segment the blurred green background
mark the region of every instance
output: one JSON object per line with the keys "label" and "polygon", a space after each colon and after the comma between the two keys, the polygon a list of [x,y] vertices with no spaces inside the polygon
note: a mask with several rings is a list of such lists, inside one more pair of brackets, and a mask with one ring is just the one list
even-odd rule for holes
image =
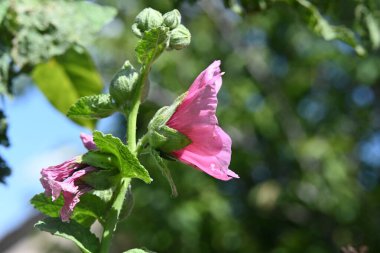
{"label": "blurred green background", "polygon": [[[139,121],[140,136],[145,132],[148,122],[159,107],[170,104],[177,95],[185,91],[199,73],[215,59],[222,59],[223,85],[219,94],[218,117],[220,125],[233,138],[233,150],[230,168],[240,175],[240,179],[222,182],[189,167],[174,163],[169,164],[180,195],[171,198],[169,185],[149,159],[142,157],[154,180],[150,186],[135,180],[133,186],[135,205],[131,215],[119,226],[113,250],[118,253],[127,248],[142,247],[159,252],[224,252],[323,253],[338,252],[343,245],[367,245],[370,252],[380,252],[380,189],[379,185],[380,167],[380,88],[379,26],[380,10],[379,1],[267,1],[263,0],[219,1],[134,1],[98,0],[97,3],[115,7],[118,11],[116,18],[104,28],[89,48],[106,85],[127,58],[136,64],[133,51],[137,41],[130,28],[134,18],[143,8],[151,7],[164,13],[178,7],[183,17],[183,22],[191,31],[192,43],[186,50],[166,52],[155,64],[150,77],[151,89],[148,101],[142,106]],[[123,121],[109,130],[123,136]],[[327,22],[336,26],[333,30]]]}

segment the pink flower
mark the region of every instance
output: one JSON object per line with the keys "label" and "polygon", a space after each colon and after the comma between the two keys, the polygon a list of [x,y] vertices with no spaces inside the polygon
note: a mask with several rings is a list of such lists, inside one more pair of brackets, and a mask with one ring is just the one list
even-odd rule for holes
{"label": "pink flower", "polygon": [[223,131],[218,125],[218,121],[216,116],[217,98],[217,94],[222,84],[222,74],[219,67],[221,61],[215,61],[196,78],[182,102],[166,124],[168,126],[178,131],[188,137],[193,142],[185,147],[172,153],[177,159],[214,177],[221,180],[229,180],[233,178],[240,178],[237,174],[228,169],[231,157],[231,140],[228,134]]}
{"label": "pink flower", "polygon": [[[96,168],[90,166],[79,162],[77,156],[61,164],[42,169],[41,174],[42,176],[40,180],[47,196],[51,196],[54,202],[60,195],[62,193],[64,200],[64,205],[62,208],[60,213],[62,221],[68,222],[76,204],[80,201],[80,196],[92,189],[92,188],[81,181],[80,178],[90,172],[96,170]],[[96,148],[96,146],[92,139],[91,135],[82,134],[80,136],[85,147],[90,150]]]}

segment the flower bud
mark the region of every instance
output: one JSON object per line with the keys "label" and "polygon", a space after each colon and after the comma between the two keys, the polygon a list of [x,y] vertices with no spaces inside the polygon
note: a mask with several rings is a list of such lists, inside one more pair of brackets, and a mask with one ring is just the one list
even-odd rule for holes
{"label": "flower bud", "polygon": [[166,123],[174,113],[176,109],[181,103],[186,94],[186,93],[176,99],[172,105],[164,107],[158,110],[151,121],[148,126],[149,132],[149,142],[152,148],[168,153],[173,151],[182,149],[191,143],[191,140],[186,136],[174,129],[167,126]]}
{"label": "flower bud", "polygon": [[163,21],[164,25],[171,29],[171,30],[176,28],[181,22],[181,16],[180,12],[176,9],[173,10],[164,14],[163,17]]}
{"label": "flower bud", "polygon": [[191,39],[191,35],[189,30],[184,26],[183,25],[179,25],[178,27],[171,31],[171,33],[169,45],[169,49],[174,49],[178,50],[182,49],[186,47],[190,44]]}
{"label": "flower bud", "polygon": [[155,28],[161,26],[163,22],[163,18],[161,13],[151,8],[146,8],[138,14],[135,20],[135,22],[137,25],[137,27],[140,31],[142,33],[150,29]]}
{"label": "flower bud", "polygon": [[171,152],[179,150],[185,147],[190,144],[191,144],[191,140],[186,136],[176,130],[165,125],[165,126],[160,127],[154,131],[151,131],[150,134],[149,138],[149,142],[152,147],[152,148],[157,149],[164,152],[165,153],[171,153]]}
{"label": "flower bud", "polygon": [[111,96],[115,101],[116,105],[121,108],[125,108],[130,100],[136,83],[139,77],[138,72],[134,68],[129,61],[126,61],[120,71],[116,73],[111,82],[109,90]]}

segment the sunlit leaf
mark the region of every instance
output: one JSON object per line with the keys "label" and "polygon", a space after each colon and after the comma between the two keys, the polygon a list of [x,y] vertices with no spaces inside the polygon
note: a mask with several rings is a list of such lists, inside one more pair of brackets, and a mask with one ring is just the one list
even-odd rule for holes
{"label": "sunlit leaf", "polygon": [[[72,104],[76,103],[78,99],[84,96],[94,95],[100,93],[103,87],[101,78],[90,56],[84,51],[80,53],[74,50],[70,50],[65,54],[61,56],[53,58],[47,62],[38,65],[34,70],[32,74],[32,78],[36,84],[50,101],[54,107],[64,114],[68,112]],[[93,129],[95,125],[95,121],[80,119],[74,119],[74,121],[86,127]]]}

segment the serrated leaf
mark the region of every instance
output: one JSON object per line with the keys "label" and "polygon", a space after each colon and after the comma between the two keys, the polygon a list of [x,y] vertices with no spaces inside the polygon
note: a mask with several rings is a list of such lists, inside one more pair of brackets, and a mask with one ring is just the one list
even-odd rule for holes
{"label": "serrated leaf", "polygon": [[89,253],[97,252],[100,245],[99,241],[95,235],[87,228],[82,226],[74,221],[70,221],[70,223],[66,223],[62,222],[59,218],[45,218],[45,219],[35,224],[35,227],[43,231],[48,232],[54,235],[62,237],[70,240],[74,242],[82,251],[82,252]]}
{"label": "serrated leaf", "polygon": [[148,30],[144,33],[143,37],[139,41],[135,51],[136,51],[138,59],[140,63],[145,64],[152,63],[166,48],[169,37],[168,32],[169,34],[169,28],[165,27],[159,27]]}
{"label": "serrated leaf", "polygon": [[135,155],[129,150],[127,146],[122,143],[120,139],[109,134],[104,135],[104,134],[98,131],[93,131],[93,139],[96,145],[100,151],[114,155],[118,159],[119,167],[121,174],[125,177],[134,178],[138,178],[142,180],[147,183],[150,183],[152,180],[149,175],[148,171],[143,167]]}
{"label": "serrated leaf", "polygon": [[172,194],[172,196],[177,196],[178,194],[176,187],[176,186],[172,177],[170,171],[167,167],[164,161],[159,154],[159,152],[153,149],[151,149],[151,154],[157,166],[163,175],[167,180],[171,188]]}
{"label": "serrated leaf", "polygon": [[107,117],[114,113],[117,109],[112,101],[110,94],[101,94],[97,95],[81,97],[75,104],[71,106],[67,114],[68,117],[75,118],[99,119]]}
{"label": "serrated leaf", "polygon": [[[62,113],[66,114],[73,103],[74,104],[80,97],[94,95],[100,93],[103,87],[103,84],[100,76],[96,69],[94,64],[91,58],[86,51],[80,53],[72,49],[64,55],[53,58],[47,62],[36,66],[32,73],[32,78],[36,84],[45,95],[54,107],[55,107]],[[75,122],[88,128],[93,129],[95,125],[95,121],[82,119],[74,119]]]}
{"label": "serrated leaf", "polygon": [[[87,227],[91,226],[96,219],[103,223],[104,219],[103,218],[106,212],[108,204],[97,196],[90,194],[86,194],[80,197],[80,202],[75,206],[74,211],[70,219],[75,221],[84,226]],[[38,210],[42,213],[46,215],[57,219],[60,215],[60,211],[64,203],[63,197],[61,195],[57,200],[53,201],[50,197],[47,197],[43,192],[34,196],[31,200],[31,204]]]}

